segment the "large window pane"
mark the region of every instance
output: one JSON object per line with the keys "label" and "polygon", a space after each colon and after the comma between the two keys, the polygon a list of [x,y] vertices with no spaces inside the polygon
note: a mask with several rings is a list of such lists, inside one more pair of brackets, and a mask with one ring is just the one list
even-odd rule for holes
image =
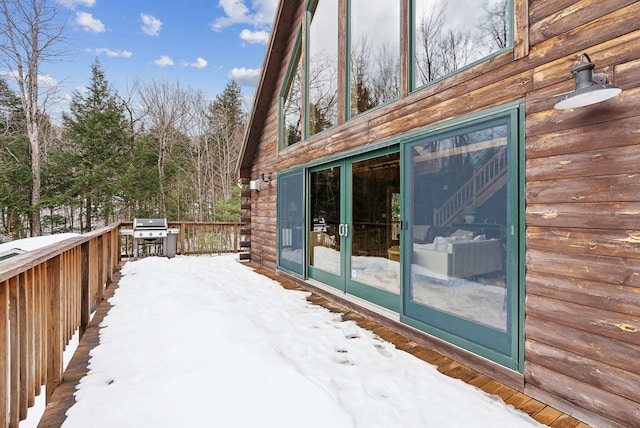
{"label": "large window pane", "polygon": [[400,0],[350,0],[350,45],[349,50],[350,96],[349,103],[351,116],[364,112],[385,102],[399,97],[400,81]]}
{"label": "large window pane", "polygon": [[308,134],[313,135],[336,125],[337,121],[338,71],[338,0],[318,0],[315,9],[311,11],[311,21],[309,35],[308,67],[307,76],[309,101],[308,102]]}
{"label": "large window pane", "polygon": [[410,300],[422,306],[498,330],[507,332],[508,314],[508,297],[506,252],[509,246],[507,232],[511,224],[507,187],[508,168],[507,157],[508,125],[504,122],[473,130],[464,131],[413,146],[411,151],[412,161],[413,216],[412,229],[412,260],[410,274]]}
{"label": "large window pane", "polygon": [[416,88],[442,77],[511,45],[511,4],[509,0],[415,0],[413,22],[413,63],[414,87]]}
{"label": "large window pane", "polygon": [[277,190],[278,190],[277,203],[279,239],[279,267],[284,268],[300,275],[304,274],[304,238],[305,232],[304,225],[304,176],[302,171],[292,173],[285,173],[279,174]]}
{"label": "large window pane", "polygon": [[300,46],[298,44],[289,67],[289,73],[282,96],[281,130],[282,136],[282,146],[287,147],[301,141],[302,135],[302,74],[303,70],[300,64]]}

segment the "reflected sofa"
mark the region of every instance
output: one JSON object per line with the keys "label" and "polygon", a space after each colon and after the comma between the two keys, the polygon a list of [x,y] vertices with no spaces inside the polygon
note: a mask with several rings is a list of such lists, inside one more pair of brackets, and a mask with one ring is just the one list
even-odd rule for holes
{"label": "reflected sofa", "polygon": [[[461,229],[447,228],[434,228],[427,226],[415,226],[414,231],[414,237],[412,261],[414,265],[416,273],[440,279],[463,278],[495,272],[502,270],[501,242],[497,239],[486,239],[484,235],[474,236],[473,232]],[[437,230],[438,236],[433,237],[433,242],[427,242],[429,234],[433,234],[433,229]]]}

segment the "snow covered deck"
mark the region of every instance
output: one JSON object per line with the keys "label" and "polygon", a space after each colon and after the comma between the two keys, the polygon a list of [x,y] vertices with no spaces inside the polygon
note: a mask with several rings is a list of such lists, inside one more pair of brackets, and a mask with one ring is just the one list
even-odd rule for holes
{"label": "snow covered deck", "polygon": [[503,427],[535,426],[539,423],[555,427],[587,427],[578,421],[366,319],[323,298],[306,292],[293,284],[277,282],[237,261],[237,255],[210,257],[149,258],[125,264],[108,290],[65,373],[63,384],[57,388],[38,427],[101,427],[176,426],[203,427],[216,425],[232,427],[405,427],[446,426]]}

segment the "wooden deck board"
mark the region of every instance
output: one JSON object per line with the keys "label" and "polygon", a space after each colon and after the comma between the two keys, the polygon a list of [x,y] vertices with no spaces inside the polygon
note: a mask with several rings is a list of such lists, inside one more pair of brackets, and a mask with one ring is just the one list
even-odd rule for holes
{"label": "wooden deck board", "polygon": [[[346,308],[340,310],[341,306],[323,297],[312,293],[308,298],[310,302],[327,308],[334,312],[342,312],[344,320],[352,320],[362,327],[372,331],[385,340],[393,344],[399,349],[403,350],[428,363],[435,365],[441,373],[451,377],[456,378],[498,397],[506,403],[531,416],[540,423],[556,428],[587,428],[589,425],[540,402],[520,392],[482,374],[432,350],[428,349],[389,329]],[[282,284],[284,288],[305,289],[298,285],[257,266],[250,265],[256,272],[275,280]]]}
{"label": "wooden deck board", "polygon": [[[461,364],[441,354],[418,344],[403,336],[325,298],[311,293],[306,300],[310,302],[326,308],[333,312],[341,313],[344,320],[352,320],[362,327],[374,332],[382,339],[394,344],[398,348],[422,360],[437,367],[440,372],[453,378],[459,379],[498,397],[508,404],[530,415],[539,422],[554,428],[588,428],[588,425],[576,419]],[[57,388],[37,428],[59,428],[66,418],[66,412],[75,402],[74,393],[79,380],[88,373],[89,351],[99,344],[99,325],[111,306],[108,300],[117,288],[120,276],[118,271],[108,289],[104,300],[98,305],[95,316],[80,343],[64,375],[63,383]],[[287,281],[255,266],[248,265],[259,273],[281,283],[284,288],[293,290],[308,291],[294,283]]]}

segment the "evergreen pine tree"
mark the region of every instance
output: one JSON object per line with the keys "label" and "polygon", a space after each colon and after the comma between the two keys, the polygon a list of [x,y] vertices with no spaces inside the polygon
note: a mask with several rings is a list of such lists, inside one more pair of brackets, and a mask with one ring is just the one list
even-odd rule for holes
{"label": "evergreen pine tree", "polygon": [[0,242],[2,242],[2,236],[6,235],[9,239],[18,239],[27,237],[28,225],[31,214],[30,196],[31,192],[31,177],[29,143],[19,98],[9,87],[5,79],[0,79]]}
{"label": "evergreen pine tree", "polygon": [[91,230],[95,219],[99,218],[106,223],[118,217],[116,198],[121,191],[121,178],[127,168],[127,157],[130,150],[130,125],[127,121],[122,103],[108,82],[97,58],[91,66],[92,75],[90,84],[86,93],[74,92],[69,113],[63,115],[65,147],[64,152],[65,161],[60,161],[61,165],[66,166],[68,185],[66,189],[70,196],[78,198],[83,206],[84,219],[83,230]]}

